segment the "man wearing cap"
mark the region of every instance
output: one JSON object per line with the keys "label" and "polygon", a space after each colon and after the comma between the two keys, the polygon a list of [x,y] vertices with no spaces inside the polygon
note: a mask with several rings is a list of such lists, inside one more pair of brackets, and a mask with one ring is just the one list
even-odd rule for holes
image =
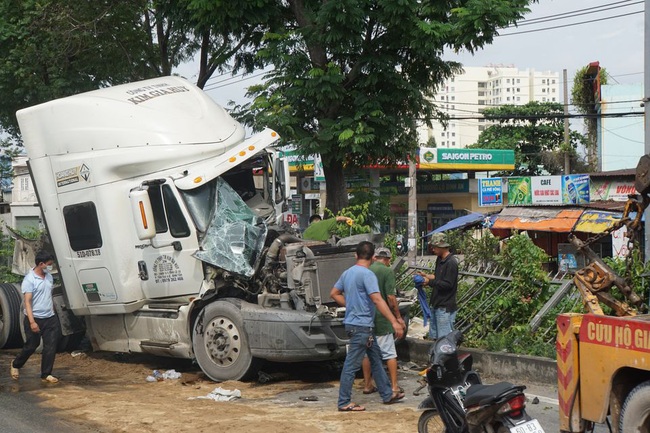
{"label": "man wearing cap", "polygon": [[424,278],[424,284],[428,284],[432,289],[430,303],[432,307],[433,319],[436,325],[436,335],[433,335],[433,326],[430,327],[430,338],[435,339],[444,337],[452,331],[456,315],[457,309],[458,263],[456,258],[449,250],[450,246],[444,233],[436,233],[432,235],[430,242],[433,249],[433,253],[437,256],[435,270],[435,274],[428,274],[418,271],[417,273]]}
{"label": "man wearing cap", "polygon": [[[405,323],[401,317],[396,296],[395,274],[390,267],[390,263],[392,256],[391,251],[387,248],[381,247],[376,249],[372,264],[369,269],[377,276],[381,296],[385,300],[394,316],[401,325],[405,328]],[[374,320],[375,328],[375,337],[381,353],[382,360],[385,361],[391,382],[393,393],[402,391],[398,384],[397,377],[397,356],[394,337],[394,329],[388,320],[380,313],[376,311]],[[367,356],[363,361],[362,367],[364,379],[364,387],[363,394],[369,394],[374,392],[378,389],[372,384],[371,367]]]}

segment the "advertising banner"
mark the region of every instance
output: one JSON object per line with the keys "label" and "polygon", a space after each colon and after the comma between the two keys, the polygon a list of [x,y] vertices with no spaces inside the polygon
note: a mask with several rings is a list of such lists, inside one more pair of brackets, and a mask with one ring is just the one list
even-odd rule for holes
{"label": "advertising banner", "polygon": [[503,187],[501,178],[489,178],[485,179],[479,179],[479,206],[483,207],[486,206],[498,206],[503,204],[502,194]]}
{"label": "advertising banner", "polygon": [[532,194],[532,204],[547,204],[558,205],[562,204],[562,181],[561,176],[536,176],[531,178]]}
{"label": "advertising banner", "polygon": [[608,200],[625,202],[628,198],[628,195],[632,195],[637,194],[637,192],[633,181],[623,182],[625,181],[609,180],[599,180],[595,181],[591,180],[590,185],[590,201],[603,201]]}
{"label": "advertising banner", "polygon": [[562,176],[562,195],[564,204],[587,204],[590,202],[589,187],[589,175],[583,174],[585,175],[568,175]]}
{"label": "advertising banner", "polygon": [[508,179],[508,205],[528,205],[532,204],[532,198],[531,177],[512,177]]}

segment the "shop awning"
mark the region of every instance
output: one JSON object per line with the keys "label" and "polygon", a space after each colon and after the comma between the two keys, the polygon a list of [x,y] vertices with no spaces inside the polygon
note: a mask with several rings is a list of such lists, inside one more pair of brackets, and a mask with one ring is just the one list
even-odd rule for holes
{"label": "shop awning", "polygon": [[571,208],[556,208],[548,207],[544,208],[536,207],[506,207],[497,216],[496,220],[491,228],[493,230],[505,229],[508,230],[523,230],[565,233],[571,232],[576,223],[583,212],[583,209]]}
{"label": "shop awning", "polygon": [[462,216],[454,219],[428,233],[426,236],[427,237],[435,233],[443,232],[451,230],[465,228],[483,221],[486,217],[483,213],[472,212],[467,215]]}
{"label": "shop awning", "polygon": [[573,231],[591,233],[602,233],[614,225],[615,222],[619,221],[622,216],[622,213],[587,209],[582,214],[574,226]]}

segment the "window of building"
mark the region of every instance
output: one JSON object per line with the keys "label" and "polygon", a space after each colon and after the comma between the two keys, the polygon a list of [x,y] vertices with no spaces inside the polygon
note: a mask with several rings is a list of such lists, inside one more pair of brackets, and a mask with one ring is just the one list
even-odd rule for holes
{"label": "window of building", "polygon": [[482,131],[481,132],[485,130],[485,125],[479,125],[478,127],[478,131]]}
{"label": "window of building", "polygon": [[520,83],[520,79],[518,78],[516,81],[517,85],[518,84]]}
{"label": "window of building", "polygon": [[478,88],[484,88],[486,87],[486,83],[484,82],[478,82]]}
{"label": "window of building", "polygon": [[519,97],[517,97],[516,100],[519,101],[522,99]]}
{"label": "window of building", "polygon": [[455,132],[452,132],[451,135],[453,137],[455,137]]}
{"label": "window of building", "polygon": [[552,102],[555,102],[556,100],[556,99],[554,96],[552,99]]}
{"label": "window of building", "polygon": [[555,79],[553,79],[551,84],[555,84]]}
{"label": "window of building", "polygon": [[546,93],[546,89],[544,88],[542,88],[542,93]]}
{"label": "window of building", "polygon": [[478,94],[478,96],[485,96],[485,92],[483,91],[479,91]]}
{"label": "window of building", "polygon": [[451,144],[454,148],[455,146],[455,141],[452,141]]}
{"label": "window of building", "polygon": [[546,98],[544,96],[542,99],[542,102],[546,102]]}
{"label": "window of building", "polygon": [[506,101],[510,101],[510,97],[508,96],[506,99]]}
{"label": "window of building", "polygon": [[544,79],[543,78],[541,82],[543,83],[541,84],[546,84],[546,80]]}
{"label": "window of building", "polygon": [[30,180],[28,176],[24,176],[20,178],[20,190],[23,191],[28,191],[30,183],[29,182]]}
{"label": "window of building", "polygon": [[485,100],[478,100],[478,105],[485,105]]}
{"label": "window of building", "polygon": [[455,100],[455,96],[451,96],[451,100],[454,101]]}
{"label": "window of building", "polygon": [[519,93],[521,92],[520,88],[516,88],[516,92]]}
{"label": "window of building", "polygon": [[506,83],[510,83],[510,79],[508,79],[510,78],[506,79]]}
{"label": "window of building", "polygon": [[63,207],[63,213],[70,246],[75,251],[79,251],[99,248],[103,245],[95,204],[91,201]]}

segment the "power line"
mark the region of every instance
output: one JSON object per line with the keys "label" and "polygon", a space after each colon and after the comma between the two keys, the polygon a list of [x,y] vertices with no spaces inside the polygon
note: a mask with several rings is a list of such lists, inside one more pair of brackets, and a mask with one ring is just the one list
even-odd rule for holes
{"label": "power line", "polygon": [[[540,116],[489,116],[487,117],[483,116],[471,117],[473,116],[453,117],[446,120],[452,121],[457,119],[462,120],[478,120],[482,119],[489,120],[546,120],[572,118],[599,118],[632,117],[640,117],[644,116],[645,112],[628,112],[626,113],[607,113],[585,114],[552,114]],[[419,119],[422,120],[434,120],[438,121],[444,119],[441,117],[433,117],[428,119]]]}
{"label": "power line", "polygon": [[[632,0],[625,0],[621,1],[588,8],[581,9],[537,18],[527,19],[514,25],[508,26],[508,28],[524,26],[525,25],[533,25],[541,23],[582,16],[590,14],[603,12],[605,11],[627,7],[643,3],[643,0],[637,1],[633,3],[629,3]],[[627,3],[629,4],[621,4],[623,3]]]}
{"label": "power line", "polygon": [[639,11],[602,18],[585,21],[562,25],[549,27],[538,29],[517,32],[507,33],[503,33],[496,36],[505,36],[518,35],[522,34],[542,31],[562,28],[591,23],[603,21],[617,18],[639,14],[644,13],[643,9],[642,11]]}
{"label": "power line", "polygon": [[257,74],[254,74],[241,79],[237,82],[234,82],[218,85],[218,83],[214,83],[214,85],[207,87],[204,88],[204,91],[208,91],[213,90],[231,85],[236,84],[240,82],[249,80],[258,77],[267,73],[267,71],[264,71]]}

